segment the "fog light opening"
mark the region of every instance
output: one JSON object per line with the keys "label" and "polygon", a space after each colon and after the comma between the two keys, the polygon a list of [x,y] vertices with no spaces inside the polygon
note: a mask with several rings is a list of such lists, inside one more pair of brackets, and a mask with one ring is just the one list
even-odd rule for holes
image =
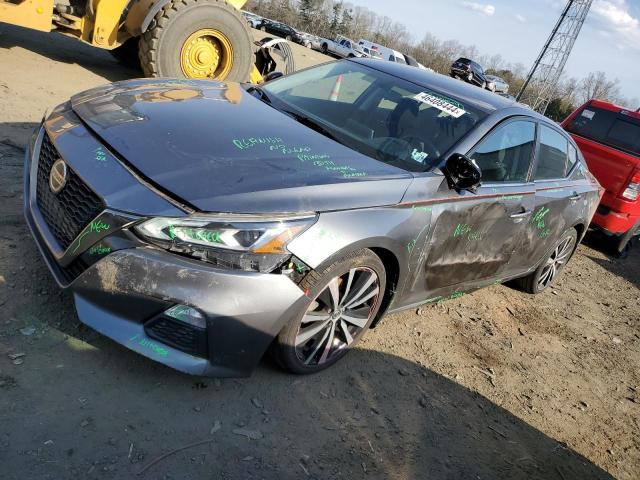
{"label": "fog light opening", "polygon": [[184,305],[175,305],[164,312],[165,315],[179,321],[201,329],[206,329],[206,320],[203,314],[194,308]]}

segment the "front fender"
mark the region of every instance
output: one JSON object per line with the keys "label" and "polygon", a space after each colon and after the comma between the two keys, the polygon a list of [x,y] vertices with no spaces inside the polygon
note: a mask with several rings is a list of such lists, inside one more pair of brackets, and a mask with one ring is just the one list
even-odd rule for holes
{"label": "front fender", "polygon": [[330,262],[333,257],[345,252],[355,251],[364,248],[382,248],[392,253],[397,260],[400,283],[395,290],[402,291],[402,281],[408,277],[408,266],[410,258],[410,251],[407,247],[413,237],[418,226],[416,222],[416,212],[410,208],[396,207],[379,207],[375,208],[322,213],[316,223],[289,244],[288,250],[314,270],[324,263]]}

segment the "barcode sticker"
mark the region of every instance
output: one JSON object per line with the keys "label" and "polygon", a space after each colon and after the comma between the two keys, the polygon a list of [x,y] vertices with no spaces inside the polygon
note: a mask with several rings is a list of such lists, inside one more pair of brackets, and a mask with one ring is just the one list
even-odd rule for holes
{"label": "barcode sticker", "polygon": [[456,118],[460,117],[466,113],[461,104],[455,104],[453,100],[434,94],[425,92],[421,92],[414,96],[413,99],[438,109]]}

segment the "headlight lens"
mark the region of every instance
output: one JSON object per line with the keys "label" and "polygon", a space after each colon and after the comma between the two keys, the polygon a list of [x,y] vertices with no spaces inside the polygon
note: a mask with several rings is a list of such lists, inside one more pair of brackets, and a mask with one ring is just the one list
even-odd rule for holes
{"label": "headlight lens", "polygon": [[135,227],[136,232],[150,242],[171,251],[192,256],[213,264],[222,268],[238,269],[250,271],[271,272],[288,259],[291,255],[286,249],[287,244],[315,222],[315,216],[277,218],[266,220],[260,217],[244,216],[197,216],[182,218],[157,217],[146,221]]}

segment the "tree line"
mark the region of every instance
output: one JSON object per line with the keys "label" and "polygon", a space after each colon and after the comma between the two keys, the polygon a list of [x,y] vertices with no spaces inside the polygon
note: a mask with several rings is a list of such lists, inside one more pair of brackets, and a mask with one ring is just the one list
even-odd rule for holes
{"label": "tree line", "polygon": [[[509,83],[511,94],[517,94],[524,82],[529,69],[521,63],[510,63],[499,54],[493,55],[482,54],[475,45],[464,45],[456,40],[442,40],[428,32],[419,40],[414,37],[405,25],[386,16],[380,15],[366,7],[351,4],[342,0],[250,0],[245,7],[256,14],[288,24],[300,31],[306,32],[325,38],[334,38],[339,33],[357,41],[362,38],[408,54],[437,72],[448,75],[453,61],[460,57],[470,58],[481,64],[487,73],[500,76]],[[604,71],[595,71],[581,79],[563,76],[557,85],[546,115],[557,121],[561,121],[578,106],[592,98],[607,100],[635,109],[640,106],[638,99],[627,99],[622,96],[618,79],[610,80]]]}

